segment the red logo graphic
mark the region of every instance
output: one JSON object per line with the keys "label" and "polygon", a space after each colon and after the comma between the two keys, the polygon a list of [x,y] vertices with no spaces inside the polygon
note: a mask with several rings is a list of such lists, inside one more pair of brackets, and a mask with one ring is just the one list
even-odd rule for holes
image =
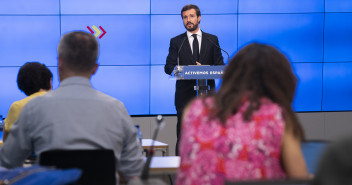
{"label": "red logo graphic", "polygon": [[[94,34],[95,37],[98,37],[98,35],[100,40],[106,33],[106,31],[100,26],[99,25],[100,30],[94,25],[92,26],[93,30],[88,26],[87,25],[88,30],[92,33],[90,34]],[[95,30],[95,35],[94,33]],[[101,30],[103,31],[100,31]]]}

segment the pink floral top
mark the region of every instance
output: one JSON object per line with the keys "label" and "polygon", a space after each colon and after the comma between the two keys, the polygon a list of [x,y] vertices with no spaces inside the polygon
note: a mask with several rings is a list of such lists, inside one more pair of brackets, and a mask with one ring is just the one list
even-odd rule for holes
{"label": "pink floral top", "polygon": [[[247,122],[243,120],[243,114],[250,103],[246,100],[236,114],[228,118],[225,125],[221,124],[218,119],[210,120],[208,115],[210,110],[204,105],[203,100],[198,99],[191,104],[188,114],[184,119],[180,147],[181,164],[177,176],[176,184],[180,185],[223,184],[226,180],[247,180],[270,179],[282,179],[286,177],[285,173],[280,164],[280,150],[284,128],[284,120],[282,114],[282,109],[276,104],[265,98],[261,98],[261,107],[253,113],[251,121]],[[213,99],[209,97],[206,101],[208,107],[213,106]]]}

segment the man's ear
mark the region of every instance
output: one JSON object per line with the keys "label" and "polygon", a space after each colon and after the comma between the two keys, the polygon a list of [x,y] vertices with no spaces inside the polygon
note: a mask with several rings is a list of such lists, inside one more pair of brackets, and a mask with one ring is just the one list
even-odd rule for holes
{"label": "man's ear", "polygon": [[92,70],[92,74],[93,76],[96,72],[98,68],[99,64],[97,62]]}
{"label": "man's ear", "polygon": [[200,24],[201,18],[201,16],[198,16],[198,24]]}
{"label": "man's ear", "polygon": [[59,56],[58,58],[58,71],[62,71],[63,69],[63,65],[64,65],[62,60]]}

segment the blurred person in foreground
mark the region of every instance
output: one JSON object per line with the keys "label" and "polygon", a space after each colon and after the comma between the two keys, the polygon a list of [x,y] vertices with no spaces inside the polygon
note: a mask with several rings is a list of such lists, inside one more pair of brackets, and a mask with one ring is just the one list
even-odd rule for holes
{"label": "blurred person in foreground", "polygon": [[286,57],[273,47],[261,44],[253,43],[242,48],[231,61],[224,72],[222,84],[216,95],[194,100],[186,109],[183,124],[180,148],[181,163],[177,176],[177,184],[222,184],[227,180],[235,181],[273,179],[283,179],[287,178],[302,179],[308,178],[308,173],[306,165],[301,149],[300,143],[304,138],[304,133],[291,106],[294,97],[297,80]]}
{"label": "blurred person in foreground", "polygon": [[3,135],[3,141],[5,141],[9,133],[12,126],[17,119],[23,107],[32,99],[39,96],[44,95],[48,91],[52,89],[52,78],[53,76],[51,72],[45,65],[38,62],[26,62],[20,69],[18,73],[17,79],[17,83],[18,87],[21,91],[27,95],[27,97],[21,100],[16,101],[11,104],[9,111],[5,120],[5,125]]}
{"label": "blurred person in foreground", "polygon": [[313,181],[312,185],[348,185],[352,184],[352,178],[351,174],[352,168],[352,162],[351,158],[352,154],[352,135],[346,135],[331,143],[326,149],[321,157],[314,180]]}
{"label": "blurred person in foreground", "polygon": [[[26,157],[33,152],[39,157],[41,152],[56,149],[112,149],[116,158],[116,170],[122,174],[125,179],[135,178],[139,176],[144,163],[142,153],[142,149],[137,139],[137,131],[123,103],[122,102],[99,91],[94,89],[90,82],[91,77],[95,74],[98,68],[97,57],[98,59],[98,42],[94,36],[85,32],[78,31],[65,34],[62,38],[58,46],[58,69],[60,85],[57,89],[30,101],[22,110],[18,119],[4,144],[0,149],[0,161],[2,166],[9,168],[21,166]],[[119,182],[120,176],[116,173],[116,182]]]}

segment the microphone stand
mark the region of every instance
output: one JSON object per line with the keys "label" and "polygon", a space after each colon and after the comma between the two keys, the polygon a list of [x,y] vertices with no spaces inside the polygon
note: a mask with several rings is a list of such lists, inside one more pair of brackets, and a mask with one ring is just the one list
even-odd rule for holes
{"label": "microphone stand", "polygon": [[161,124],[163,121],[163,117],[160,115],[159,114],[156,118],[157,128],[154,130],[152,142],[150,148],[148,152],[147,160],[145,164],[144,168],[142,172],[141,179],[143,180],[147,180],[149,177],[149,172],[151,160],[153,156],[154,152],[154,143],[157,137],[158,133],[160,129]]}
{"label": "microphone stand", "polygon": [[157,128],[154,130],[153,139],[151,146],[148,152],[147,160],[143,169],[142,173],[141,178],[139,178],[131,179],[128,183],[128,185],[166,185],[166,183],[159,179],[154,178],[150,179],[149,178],[149,173],[151,160],[153,156],[154,152],[154,142],[156,139],[161,126],[163,122],[163,117],[160,115],[159,114],[156,118]]}
{"label": "microphone stand", "polygon": [[187,37],[184,37],[184,38],[177,53],[177,68],[175,69],[178,69],[174,72],[179,73],[180,71],[179,65],[180,67],[179,62],[179,56],[180,50],[181,50],[184,43]]}
{"label": "microphone stand", "polygon": [[223,49],[217,44],[209,38],[206,39],[209,41],[213,44],[218,48],[226,53],[228,57],[228,62],[230,62],[230,57],[228,53],[229,52],[227,52]]}

